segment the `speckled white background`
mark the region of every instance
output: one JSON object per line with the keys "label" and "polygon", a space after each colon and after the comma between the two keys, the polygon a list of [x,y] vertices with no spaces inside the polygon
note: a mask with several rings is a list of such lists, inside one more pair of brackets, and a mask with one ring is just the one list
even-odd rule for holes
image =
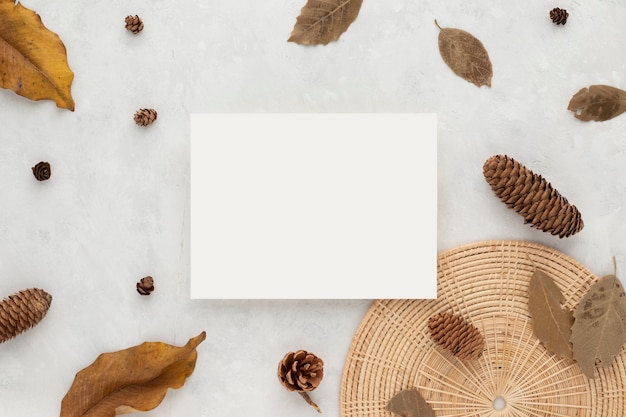
{"label": "speckled white background", "polygon": [[[191,301],[189,297],[189,165],[189,115],[193,112],[436,112],[439,120],[439,202],[438,250],[485,239],[525,239],[550,245],[578,259],[599,275],[612,272],[612,256],[617,257],[618,275],[626,268],[626,194],[622,184],[626,174],[625,115],[604,123],[580,123],[565,109],[572,94],[590,84],[607,84],[626,89],[626,56],[623,51],[626,8],[621,0],[503,2],[499,0],[399,1],[365,0],[358,18],[339,41],[324,47],[304,47],[286,42],[304,0],[121,1],[93,2],[27,0],[24,5],[39,12],[45,24],[63,39],[75,77],[72,89],[77,111],[59,110],[51,102],[31,102],[8,91],[0,91],[0,193],[0,289],[3,296],[28,287],[43,287],[55,297],[46,319],[31,331],[0,345],[0,404],[2,416],[58,416],[61,400],[77,372],[92,362],[99,353],[125,348],[152,339],[180,345],[205,329],[209,338],[200,346],[196,370],[182,389],[170,392],[160,406],[144,416],[269,416],[317,415],[301,398],[282,389],[275,378],[276,363],[288,351],[305,347],[326,360],[326,378],[313,396],[327,416],[338,416],[342,367],[352,336],[372,300],[250,301]],[[506,153],[543,175],[584,214],[585,230],[563,241],[524,225],[522,219],[496,199],[482,177],[482,162],[496,153]],[[455,76],[439,57],[434,18],[444,27],[457,27],[475,34],[489,51],[494,71],[493,88],[479,88]],[[146,129],[135,126],[131,116],[139,107],[153,107],[159,111],[158,122]],[[29,168],[42,159],[52,163],[53,179],[36,183]],[[146,275],[154,276],[157,290],[149,297],[140,297],[133,288],[137,280]],[[145,21],[145,30],[137,37],[124,30],[124,17],[136,13]],[[555,26],[548,18],[549,10],[558,5],[571,13],[566,26]]]}

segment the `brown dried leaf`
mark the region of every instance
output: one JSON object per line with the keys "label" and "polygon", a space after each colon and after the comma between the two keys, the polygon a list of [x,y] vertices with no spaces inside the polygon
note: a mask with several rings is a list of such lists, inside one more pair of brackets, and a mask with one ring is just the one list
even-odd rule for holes
{"label": "brown dried leaf", "polygon": [[357,17],[363,0],[308,0],[297,19],[288,41],[306,45],[328,44],[331,41],[337,40],[348,28]]}
{"label": "brown dried leaf", "polygon": [[57,35],[46,28],[37,13],[24,7],[13,0],[0,0],[0,87],[10,89],[19,95],[34,100],[53,100],[58,107],[74,111],[74,102],[70,91],[74,75],[67,63],[65,46]]}
{"label": "brown dried leaf", "polygon": [[583,121],[606,121],[619,115],[626,111],[626,91],[606,85],[592,85],[587,88],[584,88],[577,92],[571,99],[568,106],[568,110],[574,112],[575,117]]}
{"label": "brown dried leaf", "polygon": [[550,276],[541,270],[536,269],[530,281],[529,289],[528,308],[532,321],[534,333],[545,346],[550,351],[561,357],[572,359],[572,351],[570,342],[571,332],[571,327],[574,321],[573,314],[569,309],[563,307],[565,299],[559,288]]}
{"label": "brown dried leaf", "polygon": [[575,321],[572,327],[571,339],[574,359],[578,362],[584,374],[589,378],[594,378],[594,371],[596,363],[600,366],[605,367],[610,366],[615,355],[619,354],[626,339],[626,298],[623,286],[615,275],[607,275],[591,286],[579,303],[574,312]]}
{"label": "brown dried leaf", "polygon": [[387,404],[386,409],[388,411],[403,417],[435,417],[434,411],[421,395],[415,387],[411,389],[403,390],[394,396]]}
{"label": "brown dried leaf", "polygon": [[154,409],[160,404],[169,388],[177,389],[183,386],[187,377],[193,373],[197,357],[196,347],[206,338],[206,332],[189,340],[185,346],[178,347],[159,342],[148,342],[120,351],[101,354],[91,365],[77,373],[72,385],[62,401],[60,417],[113,417],[117,415]]}
{"label": "brown dried leaf", "polygon": [[435,19],[435,23],[440,30],[438,38],[439,50],[444,61],[452,70],[455,74],[479,87],[483,85],[491,87],[492,71],[492,65],[487,51],[480,40],[469,33],[460,29],[448,28],[441,28]]}

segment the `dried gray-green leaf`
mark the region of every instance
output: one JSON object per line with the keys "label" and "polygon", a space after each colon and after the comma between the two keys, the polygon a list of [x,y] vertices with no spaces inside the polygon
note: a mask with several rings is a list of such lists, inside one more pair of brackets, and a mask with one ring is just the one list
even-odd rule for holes
{"label": "dried gray-green leaf", "polygon": [[487,51],[481,41],[469,33],[463,30],[452,28],[441,28],[436,20],[435,23],[440,30],[438,40],[439,48],[441,56],[446,64],[450,67],[455,74],[479,87],[483,85],[491,86],[491,81],[493,74],[492,65]]}
{"label": "dried gray-green leaf", "polygon": [[571,99],[568,106],[568,110],[574,112],[575,117],[583,121],[597,121],[601,122],[609,120],[623,113],[626,109],[626,91],[606,85],[592,85],[587,88],[583,88],[574,95]]}
{"label": "dried gray-green leaf", "polygon": [[416,388],[404,390],[395,395],[387,404],[386,409],[388,411],[403,417],[435,417],[434,411],[421,395]]}
{"label": "dried gray-green leaf", "polygon": [[573,312],[563,306],[565,299],[559,288],[550,276],[541,270],[536,269],[530,281],[529,290],[528,307],[532,322],[534,332],[538,339],[543,343],[547,350],[561,357],[572,359],[572,352],[570,340],[571,334],[571,327],[574,321]]}
{"label": "dried gray-green leaf", "polygon": [[294,27],[288,41],[304,45],[315,45],[320,44],[325,45],[332,41],[337,40],[348,28],[358,16],[362,2],[362,0],[308,0],[297,19]]}
{"label": "dried gray-green leaf", "polygon": [[620,353],[626,339],[626,298],[623,286],[615,275],[607,275],[591,286],[579,303],[574,312],[574,321],[571,338],[574,359],[578,362],[583,373],[589,378],[594,378],[595,365],[606,367],[611,365],[615,356]]}

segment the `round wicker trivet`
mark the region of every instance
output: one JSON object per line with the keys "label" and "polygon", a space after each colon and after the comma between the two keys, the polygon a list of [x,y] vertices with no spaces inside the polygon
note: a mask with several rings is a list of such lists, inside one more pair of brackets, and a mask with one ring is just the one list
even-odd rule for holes
{"label": "round wicker trivet", "polygon": [[[376,300],[363,318],[353,338],[343,369],[340,397],[341,417],[391,417],[391,413],[385,410],[388,401],[401,390],[415,387],[434,410],[436,417],[487,416],[532,417],[536,416],[621,417],[626,416],[626,351],[622,350],[610,367],[597,368],[594,379],[585,378],[575,361],[556,357],[547,351],[534,335],[527,307],[529,281],[536,266],[551,275],[565,296],[568,308],[573,308],[597,277],[575,260],[551,248],[534,243],[517,241],[489,241],[463,246],[438,255],[438,298],[434,300]],[[428,318],[442,310],[464,316],[481,331],[485,338],[485,348],[481,357],[470,361],[461,361],[439,347],[431,340],[427,327]],[[494,400],[497,406],[505,402],[504,408],[496,410]]]}

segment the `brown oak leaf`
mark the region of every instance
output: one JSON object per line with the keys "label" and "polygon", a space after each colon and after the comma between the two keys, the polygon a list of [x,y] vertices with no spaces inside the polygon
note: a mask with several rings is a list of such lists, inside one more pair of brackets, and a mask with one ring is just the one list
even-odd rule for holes
{"label": "brown oak leaf", "polygon": [[592,85],[587,88],[582,88],[571,98],[567,109],[574,112],[574,116],[580,120],[585,121],[597,121],[601,122],[609,120],[623,113],[626,109],[626,91],[606,85]]}
{"label": "brown oak leaf", "polygon": [[491,81],[493,74],[492,65],[487,51],[480,40],[469,33],[463,30],[452,28],[441,28],[435,19],[435,23],[440,30],[438,38],[439,50],[442,58],[455,74],[479,87],[483,85],[491,86]]}
{"label": "brown oak leaf", "polygon": [[332,41],[337,40],[348,28],[358,16],[362,2],[362,0],[308,0],[297,19],[288,41],[306,45],[315,45],[320,44],[325,45]]}
{"label": "brown oak leaf", "polygon": [[112,417],[121,414],[152,410],[160,404],[169,388],[177,389],[183,386],[187,378],[193,373],[197,357],[196,347],[205,340],[207,333],[203,332],[197,336],[189,340],[185,346],[178,347],[160,342],[146,342],[140,345],[115,352],[101,354],[93,363],[76,374],[73,384],[62,401],[60,417]]}
{"label": "brown oak leaf", "polygon": [[574,312],[575,321],[572,327],[571,339],[574,358],[578,363],[583,373],[590,379],[594,378],[595,365],[603,367],[611,366],[613,359],[621,350],[626,340],[626,298],[623,286],[615,275],[607,275],[592,285],[582,298]]}
{"label": "brown oak leaf", "polygon": [[421,395],[416,388],[402,390],[397,394],[387,403],[386,410],[402,417],[435,417],[434,411]]}
{"label": "brown oak leaf", "polygon": [[534,332],[538,339],[543,343],[547,350],[561,357],[572,359],[572,352],[570,340],[571,334],[571,327],[574,321],[573,312],[563,306],[565,299],[560,289],[549,275],[536,268],[530,281],[529,288],[528,307],[532,322]]}

